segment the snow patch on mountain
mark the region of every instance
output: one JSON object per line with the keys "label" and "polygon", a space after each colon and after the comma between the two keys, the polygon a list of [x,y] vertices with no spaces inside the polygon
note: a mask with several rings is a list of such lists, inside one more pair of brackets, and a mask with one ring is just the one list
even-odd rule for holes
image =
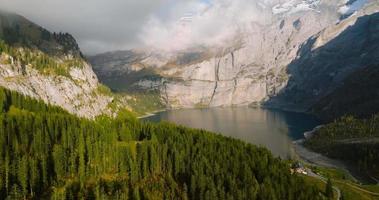
{"label": "snow patch on mountain", "polygon": [[338,11],[339,13],[346,16],[346,15],[350,15],[354,13],[364,7],[369,0],[352,0],[348,1],[346,0],[345,3],[345,5],[341,6]]}
{"label": "snow patch on mountain", "polygon": [[303,1],[295,0],[291,0],[284,3],[275,5],[272,9],[272,13],[276,15],[281,14],[290,14],[302,11],[317,10],[318,7],[321,1],[322,0],[301,0]]}

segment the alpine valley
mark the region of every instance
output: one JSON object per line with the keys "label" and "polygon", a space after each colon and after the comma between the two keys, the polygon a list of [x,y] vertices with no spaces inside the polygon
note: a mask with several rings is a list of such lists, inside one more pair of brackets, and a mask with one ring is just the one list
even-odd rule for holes
{"label": "alpine valley", "polygon": [[[166,46],[161,43],[147,44],[134,48],[87,55],[82,52],[74,36],[68,33],[52,32],[9,9],[1,10],[8,3],[0,0],[0,199],[184,199],[209,200],[226,199],[281,200],[336,199],[340,200],[379,199],[379,0],[254,0],[254,20],[240,22],[216,43],[205,35],[195,42],[182,46],[178,38],[185,39],[202,17],[212,15],[215,9],[223,8],[229,0],[200,1],[207,7],[198,13],[187,14],[177,22],[175,35]],[[224,32],[222,21],[211,26],[220,33]],[[169,3],[162,3],[158,13],[165,12]],[[286,152],[281,154],[274,151],[284,148]],[[83,13],[90,13],[90,9],[83,9]]]}

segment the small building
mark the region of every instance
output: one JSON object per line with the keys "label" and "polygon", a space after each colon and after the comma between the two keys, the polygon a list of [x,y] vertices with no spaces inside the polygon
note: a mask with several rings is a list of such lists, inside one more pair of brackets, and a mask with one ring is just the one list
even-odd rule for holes
{"label": "small building", "polygon": [[302,163],[298,162],[297,162],[293,164],[291,169],[291,173],[297,173],[306,175],[308,174],[306,169]]}

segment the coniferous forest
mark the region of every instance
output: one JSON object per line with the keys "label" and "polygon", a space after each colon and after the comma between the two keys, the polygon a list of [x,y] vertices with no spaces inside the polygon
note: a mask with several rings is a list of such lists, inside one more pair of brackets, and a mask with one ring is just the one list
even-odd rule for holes
{"label": "coniferous forest", "polygon": [[156,124],[140,122],[126,111],[122,112],[115,118],[99,117],[94,120],[82,119],[68,113],[60,108],[44,104],[44,103],[1,88],[0,95],[0,199],[263,199],[315,199],[322,198],[318,189],[305,183],[302,178],[296,175],[291,175],[288,163],[273,157],[269,151],[237,140],[224,137],[201,130],[190,129],[167,123]]}
{"label": "coniferous forest", "polygon": [[378,176],[379,174],[378,168],[379,164],[379,147],[378,143],[379,135],[379,116],[378,114],[366,119],[358,119],[352,116],[345,116],[331,123],[326,125],[317,131],[310,139],[305,141],[305,146],[315,151],[336,159],[347,161],[357,168],[358,171],[365,173],[368,171],[372,174]]}

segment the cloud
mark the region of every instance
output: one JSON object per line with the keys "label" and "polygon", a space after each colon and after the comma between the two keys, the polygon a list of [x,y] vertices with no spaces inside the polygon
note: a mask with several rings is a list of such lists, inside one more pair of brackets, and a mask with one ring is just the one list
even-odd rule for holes
{"label": "cloud", "polygon": [[[248,28],[250,23],[254,22],[264,24],[270,21],[272,14],[271,6],[279,1],[273,0],[263,0],[259,1],[245,0],[214,0],[210,2],[200,1],[188,2],[175,6],[169,15],[168,20],[163,20],[158,17],[153,15],[145,25],[140,35],[140,39],[144,42],[145,45],[167,51],[178,51],[200,45],[210,45],[212,46],[227,42],[232,39],[246,28]],[[183,13],[190,13],[191,15],[185,14]],[[186,8],[186,10],[181,8]]]}
{"label": "cloud", "polygon": [[[240,37],[243,37],[254,29],[257,24],[263,25],[267,25],[271,24],[282,17],[305,11],[310,11],[321,12],[325,15],[337,15],[336,6],[340,0],[216,0],[193,1],[184,3],[171,7],[171,13],[168,9],[168,18],[163,20],[158,16],[152,15],[149,20],[142,29],[139,35],[140,40],[147,46],[168,52],[179,51],[198,46],[226,46]],[[191,17],[184,15],[185,11],[191,13]],[[357,0],[357,2],[367,1],[369,0]],[[360,5],[364,5],[364,3],[356,3]]]}
{"label": "cloud", "polygon": [[169,2],[166,0],[0,0],[0,8],[20,14],[51,31],[59,32],[59,31],[72,33],[78,41],[83,51],[88,54],[92,54],[111,50],[132,48],[139,45],[138,36],[139,32],[150,16],[154,14]]}
{"label": "cloud", "polygon": [[51,31],[60,32],[68,32],[74,35],[85,54],[93,54],[107,51],[149,47],[167,51],[176,51],[201,45],[212,46],[229,42],[246,29],[252,28],[251,23],[267,24],[272,22],[274,6],[284,6],[287,2],[295,7],[299,4],[318,2],[320,0],[0,0],[0,8],[20,14],[39,24]]}
{"label": "cloud", "polygon": [[[248,21],[262,18],[261,6],[257,2],[265,4],[278,0],[157,0],[0,0],[0,8],[20,14],[51,31],[58,32],[68,32],[74,35],[85,54],[92,54],[114,50],[136,48],[144,46],[152,46],[163,49],[172,50],[184,48],[198,44],[214,44],[229,38]],[[188,14],[192,12],[192,18]]]}

